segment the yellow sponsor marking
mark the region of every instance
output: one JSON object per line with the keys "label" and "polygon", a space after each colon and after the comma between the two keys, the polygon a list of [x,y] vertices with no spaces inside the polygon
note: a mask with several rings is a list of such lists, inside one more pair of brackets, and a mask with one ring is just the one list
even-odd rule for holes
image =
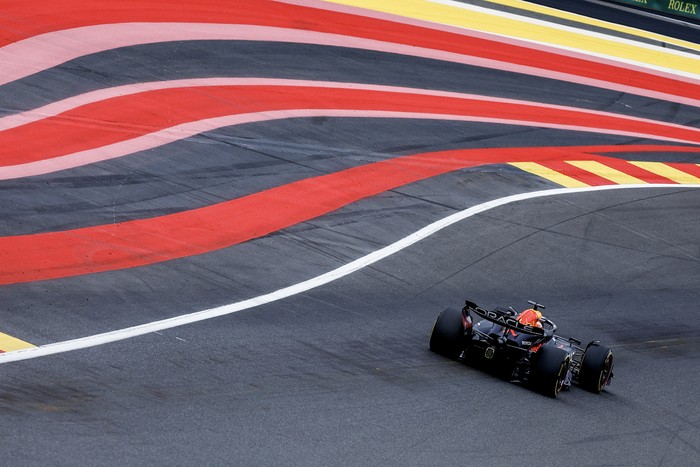
{"label": "yellow sponsor marking", "polygon": [[565,161],[569,164],[594,174],[618,184],[645,184],[646,182],[630,175],[620,171],[596,161]]}
{"label": "yellow sponsor marking", "polygon": [[410,18],[486,32],[541,43],[548,44],[571,50],[584,51],[593,54],[679,72],[700,77],[700,59],[689,54],[664,49],[600,34],[582,31],[538,20],[506,14],[464,4],[446,4],[423,0],[327,0],[328,2],[388,13]]}
{"label": "yellow sponsor marking", "polygon": [[509,164],[520,169],[549,180],[565,187],[572,188],[585,187],[589,185],[566,175],[533,162],[513,162]]}
{"label": "yellow sponsor marking", "polygon": [[0,350],[7,352],[29,348],[35,347],[34,345],[11,336],[0,332]]}
{"label": "yellow sponsor marking", "polygon": [[648,171],[682,184],[700,184],[700,178],[660,162],[629,162],[636,166]]}
{"label": "yellow sponsor marking", "polygon": [[592,26],[630,35],[674,45],[691,50],[700,51],[700,45],[666,36],[604,21],[532,3],[520,0],[487,0],[491,3],[498,4],[518,9],[532,12]]}

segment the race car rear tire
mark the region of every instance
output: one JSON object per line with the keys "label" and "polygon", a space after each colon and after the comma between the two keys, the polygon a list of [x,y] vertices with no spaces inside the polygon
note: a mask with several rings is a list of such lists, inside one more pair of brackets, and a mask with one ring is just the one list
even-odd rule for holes
{"label": "race car rear tire", "polygon": [[549,397],[556,398],[564,386],[571,362],[569,353],[565,350],[556,347],[542,346],[536,354],[531,368],[530,381],[534,389],[543,394]]}
{"label": "race car rear tire", "polygon": [[611,348],[595,343],[591,343],[587,348],[582,359],[581,366],[578,377],[578,382],[581,387],[596,394],[601,392],[608,383],[612,375],[613,361],[613,354]]}
{"label": "race car rear tire", "polygon": [[436,320],[432,329],[429,342],[429,349],[434,352],[452,359],[457,359],[463,350],[464,334],[464,328],[462,320],[462,311],[454,308],[446,308],[440,314]]}

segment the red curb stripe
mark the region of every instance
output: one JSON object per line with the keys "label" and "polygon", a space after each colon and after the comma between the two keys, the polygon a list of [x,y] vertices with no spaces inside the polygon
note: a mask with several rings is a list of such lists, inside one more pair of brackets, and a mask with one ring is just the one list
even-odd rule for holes
{"label": "red curb stripe", "polygon": [[700,166],[696,164],[688,163],[665,163],[669,166],[696,177],[700,178]]}
{"label": "red curb stripe", "polygon": [[616,159],[612,159],[605,162],[606,165],[610,167],[648,183],[665,184],[676,184],[678,182],[655,173],[649,171],[630,163],[628,161]]}
{"label": "red curb stripe", "polygon": [[216,86],[166,89],[113,98],[85,105],[55,116],[0,132],[0,165],[9,166],[38,161],[108,145],[137,137],[188,122],[234,114],[304,108],[366,110],[412,112],[470,116],[501,121],[510,119],[514,123],[560,127],[688,141],[700,143],[700,130],[627,117],[562,107],[511,101],[462,98],[358,89],[298,86]]}
{"label": "red curb stripe", "polygon": [[[135,267],[205,253],[247,241],[319,216],[351,203],[413,182],[456,170],[480,165],[520,161],[547,163],[575,152],[590,151],[594,148],[506,148],[459,150],[406,156],[354,168],[323,176],[303,180],[216,205],[156,218],[57,232],[0,238],[0,285],[58,278]],[[602,157],[590,156],[588,160],[607,160]]]}
{"label": "red curb stripe", "polygon": [[[602,186],[611,184],[610,181],[595,174],[574,166],[563,161],[551,161],[541,164],[550,169],[570,177],[591,186]],[[591,160],[587,154],[584,158],[575,158],[567,157],[567,160]]]}
{"label": "red curb stripe", "polygon": [[596,81],[596,85],[605,87],[605,83],[614,83],[615,87],[638,88],[696,100],[700,99],[700,87],[695,83],[624,68],[617,66],[506,43],[478,37],[469,37],[469,33],[459,34],[366,17],[362,17],[331,11],[259,0],[238,0],[233,7],[228,7],[215,0],[184,1],[175,6],[169,1],[143,3],[137,0],[117,2],[94,0],[89,10],[77,1],[46,0],[39,3],[27,1],[4,6],[1,42],[7,44],[47,32],[96,24],[142,22],[194,22],[244,24],[302,29],[411,45],[476,57],[577,76]]}

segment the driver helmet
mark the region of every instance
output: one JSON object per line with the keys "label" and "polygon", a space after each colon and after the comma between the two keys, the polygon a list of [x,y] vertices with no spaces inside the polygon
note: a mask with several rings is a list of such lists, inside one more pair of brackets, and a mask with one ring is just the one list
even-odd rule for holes
{"label": "driver helmet", "polygon": [[540,319],[542,318],[542,314],[540,311],[533,309],[527,309],[520,313],[517,319],[521,324],[541,328],[542,326]]}

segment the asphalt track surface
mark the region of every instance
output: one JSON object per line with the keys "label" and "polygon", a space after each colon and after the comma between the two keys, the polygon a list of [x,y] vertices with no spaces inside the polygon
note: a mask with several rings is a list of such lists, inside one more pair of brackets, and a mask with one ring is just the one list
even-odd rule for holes
{"label": "asphalt track surface", "polygon": [[[540,71],[375,49],[355,38],[379,33],[354,17],[331,27],[310,10],[289,24],[274,1],[245,11],[249,21],[310,31],[346,27],[344,43],[336,46],[280,40],[189,39],[109,47],[43,68],[33,55],[34,74],[7,67],[0,90],[1,291],[0,330],[25,346],[0,355],[0,456],[7,465],[556,465],[692,465],[700,455],[699,362],[700,242],[699,127],[698,82],[672,73],[609,62],[593,64],[564,52],[556,64],[547,60],[554,51],[530,44],[529,61]],[[596,338],[615,349],[614,383],[598,396],[575,387],[554,400],[428,352],[430,326],[442,307],[460,306],[465,297],[485,306],[526,306],[526,299],[538,299],[563,333],[586,342]],[[32,358],[51,346],[239,303],[299,284],[362,259],[454,214],[515,194],[522,199],[469,216],[352,273],[282,299],[210,319],[87,348]],[[49,32],[100,23],[98,12],[63,16],[47,1],[41,14],[16,5],[6,10],[3,49]],[[383,39],[447,50],[454,46],[447,35],[405,36],[412,31],[387,26]],[[157,12],[167,21],[211,22],[213,9],[184,2],[181,11]],[[148,21],[161,6],[128,9],[126,3],[114,10],[113,22]],[[570,182],[602,187],[625,182],[634,186],[529,197]],[[512,65],[524,51],[492,43],[482,53]],[[224,23],[242,12],[232,5],[215,17]],[[512,5],[474,2],[516,14]],[[464,48],[485,38],[466,35]],[[669,39],[669,47],[698,55]],[[98,93],[113,89],[125,90],[109,98]],[[152,85],[180,79],[178,86]],[[65,55],[61,46],[46,57]],[[522,17],[544,17],[528,10]],[[52,114],[55,102],[67,104]]]}

